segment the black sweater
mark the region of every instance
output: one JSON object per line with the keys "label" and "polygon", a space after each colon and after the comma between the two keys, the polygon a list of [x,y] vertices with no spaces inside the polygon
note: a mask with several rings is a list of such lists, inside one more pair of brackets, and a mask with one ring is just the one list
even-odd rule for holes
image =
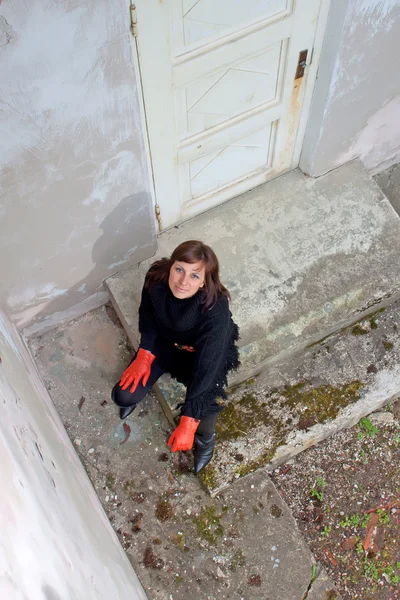
{"label": "black sweater", "polygon": [[[235,342],[238,338],[238,328],[232,319],[227,298],[223,296],[219,297],[215,305],[204,312],[204,293],[200,290],[191,298],[180,300],[175,298],[167,285],[158,281],[149,291],[144,285],[139,313],[139,328],[141,335],[140,347],[153,353],[161,366],[174,377],[187,386],[186,398],[181,414],[199,419],[223,409],[216,401],[216,397],[225,398],[224,387],[227,383],[227,373],[239,366],[238,351]],[[193,346],[194,352],[179,349],[177,345]]]}

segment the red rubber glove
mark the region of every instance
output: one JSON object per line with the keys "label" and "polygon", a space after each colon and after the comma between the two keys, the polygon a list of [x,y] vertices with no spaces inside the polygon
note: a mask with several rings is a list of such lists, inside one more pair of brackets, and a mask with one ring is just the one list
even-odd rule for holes
{"label": "red rubber glove", "polygon": [[168,441],[168,446],[172,445],[171,452],[190,450],[193,446],[195,433],[199,425],[200,421],[186,416],[182,416],[180,420],[180,424],[176,428],[171,435]]}
{"label": "red rubber glove", "polygon": [[132,385],[130,392],[134,393],[141,379],[143,387],[145,387],[149,378],[151,370],[151,365],[155,358],[153,354],[146,350],[140,348],[135,359],[127,368],[122,375],[120,381],[120,387],[124,390],[128,388],[131,383]]}

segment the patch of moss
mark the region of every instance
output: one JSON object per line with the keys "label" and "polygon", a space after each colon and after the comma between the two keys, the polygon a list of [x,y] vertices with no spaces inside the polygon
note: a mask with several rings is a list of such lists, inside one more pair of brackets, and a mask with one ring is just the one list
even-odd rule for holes
{"label": "patch of moss", "polygon": [[[357,401],[364,384],[357,380],[349,382],[341,386],[322,385],[314,388],[309,381],[301,380],[293,385],[286,385],[281,388],[274,388],[266,397],[266,401],[261,401],[251,394],[245,394],[238,402],[228,404],[222,413],[217,424],[217,437],[222,441],[230,441],[245,437],[252,431],[259,429],[261,425],[273,428],[273,446],[249,462],[239,461],[234,473],[240,477],[245,476],[259,468],[266,466],[274,456],[278,447],[284,444],[293,422],[297,422],[297,428],[305,430],[318,423],[322,423],[334,419],[342,408]],[[271,409],[272,404],[277,406],[281,409],[289,409],[290,415],[286,421],[279,420],[273,416]],[[216,487],[217,475],[213,467],[205,484],[208,488],[212,489]]]}
{"label": "patch of moss", "polygon": [[105,483],[108,489],[112,491],[115,485],[115,481],[116,481],[114,474],[110,473],[107,473]]}
{"label": "patch of moss", "polygon": [[324,600],[337,600],[338,597],[336,591],[334,590],[325,590],[324,595]]}
{"label": "patch of moss", "polygon": [[182,584],[184,580],[182,576],[180,574],[176,574],[174,581],[175,586],[178,588]]}
{"label": "patch of moss", "polygon": [[323,343],[326,340],[332,336],[334,334],[329,334],[308,345],[307,346],[308,349],[310,349],[318,345]]}
{"label": "patch of moss", "polygon": [[186,546],[186,538],[184,533],[183,532],[179,532],[175,535],[171,535],[170,538],[172,543],[182,551],[184,551],[184,550]]}
{"label": "patch of moss", "polygon": [[372,329],[377,329],[378,327],[378,325],[376,321],[376,316],[374,317],[369,320],[371,330]]}
{"label": "patch of moss", "polygon": [[212,544],[216,544],[219,538],[223,536],[224,530],[220,522],[221,515],[217,515],[215,507],[207,507],[202,509],[199,516],[193,517],[193,521],[196,527],[198,536]]}
{"label": "patch of moss", "polygon": [[[352,331],[353,335],[362,335],[370,332],[359,324],[366,321],[369,321],[370,329],[377,329],[379,325],[378,326],[377,320],[378,316],[383,313],[386,309],[386,307],[383,307],[362,317],[358,321],[354,323],[352,327]],[[359,332],[358,327],[364,331],[364,333],[353,333],[353,329],[358,328],[355,330]],[[344,328],[343,332],[347,331],[348,327]]]}
{"label": "patch of moss", "polygon": [[238,568],[244,567],[246,564],[246,559],[244,555],[242,550],[237,550],[234,554],[230,563],[229,566],[230,571],[235,572],[236,572]]}
{"label": "patch of moss", "polygon": [[335,387],[328,385],[322,385],[316,388],[309,388],[303,389],[304,385],[300,387],[299,384],[292,386],[284,386],[280,393],[286,399],[283,405],[292,408],[300,408],[301,412],[298,425],[299,429],[307,429],[317,423],[322,423],[334,419],[337,415],[341,408],[353,403],[359,399],[359,391],[363,388],[364,384],[357,379],[339,387]]}
{"label": "patch of moss", "polygon": [[214,466],[209,464],[197,475],[198,479],[202,482],[204,486],[211,490],[215,489],[217,486],[217,474]]}
{"label": "patch of moss", "polygon": [[392,342],[385,340],[382,342],[384,347],[386,351],[390,351],[392,350],[394,346]]}
{"label": "patch of moss", "polygon": [[353,326],[351,330],[352,335],[356,336],[359,335],[365,335],[369,333],[369,330],[363,327],[359,324],[357,324]]}
{"label": "patch of moss", "polygon": [[274,421],[272,417],[267,403],[260,404],[255,396],[250,394],[245,394],[238,402],[229,404],[225,408],[218,419],[217,426],[217,436],[220,441],[231,441],[247,435],[252,429],[258,426],[262,423],[265,425],[271,425]]}
{"label": "patch of moss", "polygon": [[240,477],[244,477],[257,469],[266,466],[274,455],[277,448],[280,444],[277,444],[273,449],[260,455],[260,456],[253,460],[248,463],[242,464],[235,469],[235,473]]}

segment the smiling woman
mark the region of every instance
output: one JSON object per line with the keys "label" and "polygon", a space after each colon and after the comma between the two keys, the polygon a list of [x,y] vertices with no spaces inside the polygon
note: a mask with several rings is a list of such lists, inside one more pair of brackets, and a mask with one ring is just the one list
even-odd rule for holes
{"label": "smiling woman", "polygon": [[211,248],[199,241],[187,241],[178,246],[169,258],[164,258],[154,263],[146,275],[139,312],[139,328],[141,335],[141,342],[137,353],[112,391],[112,399],[120,408],[120,419],[125,419],[145,396],[160,376],[167,372],[187,387],[186,397],[181,409],[180,423],[171,436],[168,443],[173,452],[194,449],[194,465],[196,474],[212,459],[215,443],[215,428],[217,416],[223,407],[215,400],[224,398],[228,372],[239,367],[238,350],[236,344],[238,337],[238,326],[233,322],[229,307],[230,294],[220,281],[218,259]]}

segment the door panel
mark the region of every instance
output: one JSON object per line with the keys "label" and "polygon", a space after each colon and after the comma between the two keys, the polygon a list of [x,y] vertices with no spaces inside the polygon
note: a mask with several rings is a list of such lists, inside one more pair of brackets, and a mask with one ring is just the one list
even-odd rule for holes
{"label": "door panel", "polygon": [[[185,98],[183,106],[184,114],[179,115],[179,104],[177,104],[177,117],[179,124],[178,132],[180,139],[210,129],[214,126],[225,122],[234,117],[274,100],[276,96],[282,43],[281,41],[260,54],[249,59],[241,60],[231,66],[225,67],[215,74],[191,82],[184,86],[183,91]],[[177,95],[183,92],[179,89]]]}
{"label": "door panel", "polygon": [[320,4],[329,0],[217,0],[137,0],[138,34],[137,40],[156,196],[165,229],[218,204],[295,166],[294,151],[307,78],[295,79],[300,51],[308,49],[311,56]]}
{"label": "door panel", "polygon": [[287,10],[287,4],[292,4],[284,0],[200,0],[196,1],[183,1],[181,10],[177,7],[176,14],[177,22],[174,30],[181,33],[174,38],[175,48],[179,53],[179,48],[191,46],[195,44],[208,42],[212,39],[224,36],[254,22],[270,18],[283,13]]}
{"label": "door panel", "polygon": [[230,144],[201,158],[195,160],[189,163],[191,198],[197,198],[234,181],[242,178],[265,166],[268,161],[269,144],[271,129],[270,125],[248,136],[234,141]]}

